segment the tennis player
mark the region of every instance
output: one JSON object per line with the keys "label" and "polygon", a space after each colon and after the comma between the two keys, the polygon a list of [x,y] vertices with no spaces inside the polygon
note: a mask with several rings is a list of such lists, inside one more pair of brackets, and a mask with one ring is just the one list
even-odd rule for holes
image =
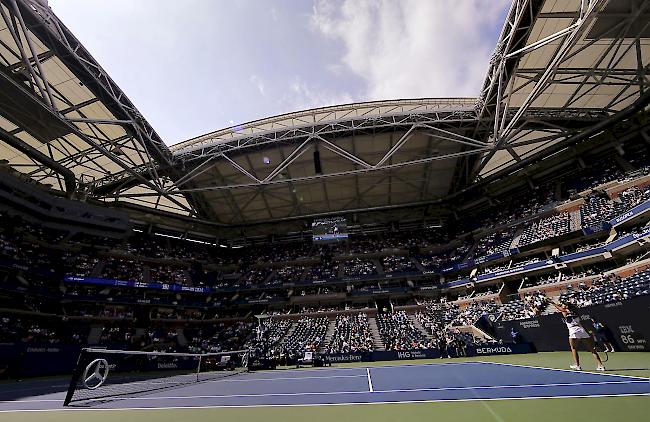
{"label": "tennis player", "polygon": [[595,338],[597,342],[601,343],[604,347],[606,352],[615,352],[614,346],[610,341],[607,334],[607,329],[604,324],[598,321],[592,317],[591,319],[595,332]]}
{"label": "tennis player", "polygon": [[568,329],[569,335],[569,342],[571,349],[573,358],[575,363],[569,366],[571,369],[579,371],[582,370],[580,363],[577,347],[583,342],[591,352],[597,362],[597,366],[596,370],[601,371],[605,371],[605,368],[598,353],[597,353],[593,339],[580,323],[579,317],[570,304],[563,305],[550,301],[560,313],[562,313],[564,321]]}

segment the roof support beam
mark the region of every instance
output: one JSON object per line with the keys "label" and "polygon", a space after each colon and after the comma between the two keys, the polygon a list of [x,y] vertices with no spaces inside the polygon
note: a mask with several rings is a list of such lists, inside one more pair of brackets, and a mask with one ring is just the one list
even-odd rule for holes
{"label": "roof support beam", "polygon": [[[509,47],[500,51],[496,59],[498,63],[492,69],[493,73],[487,77],[496,85],[490,88],[497,91],[493,120],[493,148],[481,161],[474,171],[473,177],[476,177],[492,158],[497,151],[502,148],[505,143],[509,142],[511,133],[518,127],[522,118],[532,104],[547,87],[547,83],[555,74],[560,65],[566,58],[578,37],[587,26],[592,22],[605,0],[583,0],[581,5],[580,16],[569,26],[536,42],[511,52]],[[564,39],[542,74],[537,78],[535,85],[516,110],[514,114],[507,119],[505,114],[509,107],[510,96],[507,92],[512,91],[512,85],[515,79],[516,70],[511,74],[507,74],[507,69],[517,68],[521,57],[559,39]],[[519,9],[515,15],[520,20],[524,10]],[[506,90],[504,86],[505,82],[511,84],[510,89]],[[508,65],[507,61],[517,59],[514,64]],[[512,41],[512,35],[509,35],[508,42]],[[517,3],[517,7],[522,7]]]}
{"label": "roof support beam", "polygon": [[[424,164],[433,161],[450,159],[470,155],[475,155],[488,151],[488,148],[478,149],[438,155],[410,161],[396,163],[379,167],[372,167],[368,169],[361,169],[318,175],[300,177],[289,179],[262,181],[259,183],[207,186],[197,188],[185,189],[180,189],[177,193],[188,193],[206,191],[211,191],[230,190],[242,188],[254,188],[260,185],[274,185],[283,184],[291,182],[295,183],[327,178],[339,177],[378,171],[385,171],[408,166]],[[140,194],[123,194],[122,197],[141,197],[155,195],[150,193],[144,193]],[[113,195],[107,195],[108,198]]]}
{"label": "roof support beam", "polygon": [[311,138],[309,138],[303,142],[289,154],[289,156],[284,160],[264,179],[259,183],[267,183],[276,177],[280,173],[288,166],[297,159],[309,149],[308,145],[311,141]]}
{"label": "roof support beam", "polygon": [[574,42],[583,29],[587,26],[596,15],[595,11],[605,0],[589,0],[585,7],[584,3],[580,18],[573,24],[564,30],[560,31],[552,36],[542,39],[543,43],[535,43],[525,53],[535,50],[561,37],[566,37],[545,71],[539,78],[535,86],[527,97],[518,108],[514,115],[504,128],[502,123],[499,132],[495,133],[495,141],[497,146],[503,143],[510,133],[533,102],[543,91],[546,87],[546,82],[553,74],[568,53]]}
{"label": "roof support beam", "polygon": [[[32,52],[34,51],[31,45],[31,41],[24,26],[24,22],[21,17],[17,19],[20,23],[24,36],[22,38],[18,32],[18,28],[14,24],[3,8],[0,8],[0,13],[14,42],[18,48],[24,67],[28,70],[32,77],[33,82],[36,86],[42,98],[52,110],[55,110],[53,99],[49,90],[49,86],[46,88],[47,81],[41,72],[40,63],[36,60],[37,54],[33,55],[34,61],[38,63],[39,73],[35,71],[24,47],[22,43],[23,38],[27,40],[30,44],[30,48]],[[17,7],[14,0],[11,0],[11,6],[15,11]]]}
{"label": "roof support beam", "polygon": [[[371,168],[372,166],[354,154],[349,152],[335,144],[319,136],[317,138],[322,141],[323,147],[338,155],[351,161],[365,168]],[[354,141],[353,146],[354,148]]]}
{"label": "roof support beam", "polygon": [[400,138],[378,162],[372,167],[376,168],[380,167],[384,163],[392,157],[410,138],[418,126],[412,125],[405,134],[400,137]]}
{"label": "roof support beam", "polygon": [[490,183],[505,177],[522,168],[538,161],[544,156],[548,156],[556,153],[569,145],[574,145],[591,137],[619,123],[631,118],[640,111],[650,104],[650,90],[645,92],[643,96],[634,103],[617,113],[569,137],[565,140],[557,143],[543,151],[543,156],[539,154],[534,154],[523,159],[514,165],[483,178],[476,183],[453,194],[449,199],[453,198],[484,186]]}
{"label": "roof support beam", "polygon": [[[246,170],[233,160],[229,158],[226,154],[222,154],[222,157],[227,161],[237,170],[251,179],[258,183],[261,183],[261,180]],[[249,163],[250,165],[250,161],[249,159]],[[251,167],[252,169],[252,164]]]}
{"label": "roof support beam", "polygon": [[65,183],[66,193],[69,198],[74,194],[77,185],[75,176],[73,172],[39,151],[29,145],[20,139],[12,135],[0,128],[0,140],[1,140],[12,147],[25,154],[32,159],[40,163],[49,168],[63,177]]}
{"label": "roof support beam", "polygon": [[[14,10],[15,15],[19,22],[22,30],[25,35],[26,41],[33,58],[35,64],[41,77],[42,83],[46,92],[46,98],[53,110],[57,110],[57,108],[51,88],[42,67],[38,54],[31,38],[28,34],[28,30],[17,3],[16,0],[10,0]],[[19,48],[23,48],[22,44],[18,43]]]}

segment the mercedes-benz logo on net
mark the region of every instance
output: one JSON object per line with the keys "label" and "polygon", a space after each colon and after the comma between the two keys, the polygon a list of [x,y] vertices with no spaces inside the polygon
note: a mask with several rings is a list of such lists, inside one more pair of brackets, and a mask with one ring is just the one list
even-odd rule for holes
{"label": "mercedes-benz logo on net", "polygon": [[90,389],[95,389],[103,385],[108,375],[109,371],[109,367],[108,362],[104,359],[95,359],[87,365],[83,375],[83,384],[85,388]]}

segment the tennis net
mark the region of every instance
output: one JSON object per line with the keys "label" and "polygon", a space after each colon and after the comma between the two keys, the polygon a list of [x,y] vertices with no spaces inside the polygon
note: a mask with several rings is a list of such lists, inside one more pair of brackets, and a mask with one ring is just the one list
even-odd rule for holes
{"label": "tennis net", "polygon": [[139,395],[189,384],[207,381],[238,374],[247,370],[248,354],[246,350],[201,354],[131,351],[85,348],[80,353],[64,402],[64,407],[74,403],[82,405],[105,401],[121,397]]}

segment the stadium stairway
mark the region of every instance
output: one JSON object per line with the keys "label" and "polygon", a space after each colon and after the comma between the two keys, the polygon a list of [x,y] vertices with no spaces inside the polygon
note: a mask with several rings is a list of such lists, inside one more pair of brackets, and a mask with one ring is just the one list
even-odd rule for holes
{"label": "stadium stairway", "polygon": [[581,213],[580,209],[578,209],[570,212],[570,230],[571,232],[576,231],[582,229],[582,224]]}
{"label": "stadium stairway", "polygon": [[476,251],[478,244],[478,242],[474,240],[473,240],[471,245],[468,251],[462,256],[462,260],[465,260],[469,258],[474,257],[474,252]]}
{"label": "stadium stairway", "polygon": [[135,333],[133,337],[135,339],[139,339],[145,336],[147,332],[145,328],[136,328]]}
{"label": "stadium stairway", "polygon": [[494,340],[494,337],[493,337],[484,331],[477,327],[473,325],[469,325],[465,326],[457,326],[452,328],[456,329],[461,332],[464,332],[472,334],[475,338],[481,338],[485,340]]}
{"label": "stadium stairway", "polygon": [[101,277],[101,275],[106,263],[104,260],[99,260],[92,270],[89,275],[91,277]]}
{"label": "stadium stairway", "polygon": [[103,327],[102,325],[93,325],[90,329],[87,342],[90,345],[96,345],[100,343],[101,335],[102,335]]}
{"label": "stadium stairway", "polygon": [[417,269],[419,271],[423,272],[423,273],[428,270],[417,260],[413,258],[410,258],[411,261]]}
{"label": "stadium stairway", "polygon": [[517,229],[510,245],[510,249],[516,248],[518,247],[521,240],[521,238],[523,234],[523,227],[521,227]]}
{"label": "stadium stairway", "polygon": [[297,322],[293,322],[287,331],[285,335],[280,338],[273,346],[282,345],[285,343],[285,340],[292,336],[297,326]]}
{"label": "stadium stairway", "polygon": [[318,351],[320,353],[325,353],[332,339],[336,326],[336,319],[329,321],[328,327],[325,334]]}
{"label": "stadium stairway", "polygon": [[180,346],[184,347],[188,345],[188,342],[186,337],[182,328],[177,328],[176,331],[177,337],[177,341]]}
{"label": "stadium stairway", "polygon": [[383,276],[385,273],[380,261],[378,258],[374,258],[372,259],[373,265],[374,265],[378,275]]}
{"label": "stadium stairway", "polygon": [[425,328],[415,316],[414,314],[410,314],[412,315],[408,315],[409,319],[415,328],[422,333],[423,333],[427,340],[432,340],[436,338],[425,329]]}
{"label": "stadium stairway", "polygon": [[548,315],[560,312],[553,306],[548,305],[540,314],[543,315]]}
{"label": "stadium stairway", "polygon": [[381,339],[381,338],[375,317],[369,316],[369,323],[370,331],[372,335],[373,339],[373,344],[374,350],[379,351],[385,351],[385,347]]}

